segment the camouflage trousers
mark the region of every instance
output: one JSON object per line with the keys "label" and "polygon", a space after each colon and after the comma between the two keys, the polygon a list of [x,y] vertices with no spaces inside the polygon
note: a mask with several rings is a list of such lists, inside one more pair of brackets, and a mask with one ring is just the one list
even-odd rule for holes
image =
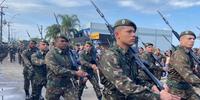
{"label": "camouflage trousers", "polygon": [[29,91],[30,85],[33,86],[31,85],[32,83],[32,79],[31,81],[28,77],[28,71],[26,71],[25,67],[23,71],[24,81],[24,87],[25,93],[26,95],[30,95]]}
{"label": "camouflage trousers", "polygon": [[104,88],[103,92],[103,96],[105,99],[106,100],[160,100],[160,99],[159,95],[153,93],[147,90],[143,92],[139,93],[131,94],[127,96],[126,96],[117,90],[116,89],[112,90],[107,90],[109,89]]}
{"label": "camouflage trousers", "polygon": [[41,77],[41,79],[37,79],[40,77],[34,78],[33,76],[33,79],[32,84],[33,82],[32,87],[32,92],[31,97],[32,95],[32,100],[39,100],[40,96],[41,96],[42,88],[45,87],[46,87],[46,80],[44,79],[43,81]]}
{"label": "camouflage trousers", "polygon": [[65,88],[67,87],[48,87],[47,85],[46,92],[46,96],[45,94],[46,100],[60,100],[61,95],[64,99],[65,100],[78,100],[78,98],[77,89],[74,87],[73,86],[69,87]]}
{"label": "camouflage trousers", "polygon": [[[101,98],[102,96],[99,84],[98,83],[98,79],[96,73],[95,75],[91,75],[87,77],[88,79],[91,83],[92,84],[96,94],[97,98]],[[79,85],[79,90],[78,95],[80,99],[83,93],[83,91],[86,85],[87,79],[86,81],[84,80],[80,80]]]}

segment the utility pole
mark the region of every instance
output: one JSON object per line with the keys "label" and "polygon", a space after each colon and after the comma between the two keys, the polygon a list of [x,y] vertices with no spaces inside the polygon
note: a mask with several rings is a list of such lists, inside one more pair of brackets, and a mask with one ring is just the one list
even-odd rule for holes
{"label": "utility pole", "polygon": [[0,25],[0,42],[4,41],[3,40],[2,36],[3,37],[2,35],[4,34],[2,34],[3,28],[3,15],[5,15],[3,11],[4,8],[8,8],[7,7],[1,6],[0,8],[1,10],[0,15],[1,13],[1,17],[0,22],[1,20]]}
{"label": "utility pole", "polygon": [[10,30],[10,22],[7,22],[8,30],[8,43],[10,43],[10,39],[11,35]]}

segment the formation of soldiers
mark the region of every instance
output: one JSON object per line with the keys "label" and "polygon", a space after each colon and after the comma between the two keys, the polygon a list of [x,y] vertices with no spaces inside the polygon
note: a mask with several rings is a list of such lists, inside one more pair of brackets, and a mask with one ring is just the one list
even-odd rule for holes
{"label": "formation of soldiers", "polygon": [[[135,23],[127,19],[120,19],[115,23],[114,28],[115,42],[113,46],[107,49],[103,48],[95,47],[92,42],[88,41],[82,45],[78,44],[71,48],[70,40],[64,35],[60,35],[56,36],[51,46],[50,47],[47,41],[43,39],[38,43],[31,39],[28,46],[26,49],[22,42],[17,49],[19,62],[24,67],[23,71],[24,79],[24,89],[26,97],[26,100],[44,100],[41,94],[42,88],[46,87],[46,92],[45,96],[46,100],[59,100],[61,96],[66,100],[81,100],[82,95],[85,88],[87,80],[92,84],[98,100],[106,99],[107,100],[200,100],[200,94],[193,88],[200,88],[200,66],[194,61],[189,52],[192,48],[196,39],[196,35],[191,31],[185,31],[180,34],[180,45],[176,47],[176,51],[169,50],[162,54],[159,48],[154,48],[153,44],[149,42],[144,44],[144,47],[139,48],[139,53],[133,52],[132,47],[136,40],[136,33],[137,27]],[[167,76],[167,82],[163,85],[163,89],[159,89],[154,82],[137,63],[137,57],[140,58],[149,71],[160,81],[162,76]],[[196,56],[200,57],[200,50],[196,49],[195,52]],[[32,91],[30,94],[30,86]]]}

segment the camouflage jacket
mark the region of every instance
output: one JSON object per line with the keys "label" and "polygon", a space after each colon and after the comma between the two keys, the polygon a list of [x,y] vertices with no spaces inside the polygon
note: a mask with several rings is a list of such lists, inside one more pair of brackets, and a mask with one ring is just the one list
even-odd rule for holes
{"label": "camouflage jacket", "polygon": [[[110,49],[105,51],[106,52],[102,55],[102,59],[100,61],[100,70],[102,74],[103,78],[100,79],[102,79],[104,78],[112,84],[113,84],[116,89],[115,91],[118,91],[123,94],[127,97],[129,96],[140,95],[139,98],[136,98],[133,100],[137,99],[141,99],[142,97],[152,99],[152,98],[156,98],[159,99],[159,95],[156,95],[150,91],[145,88],[144,87],[142,83],[141,85],[139,81],[142,79],[138,79],[138,70],[139,70],[135,62],[134,63],[133,53],[130,49],[127,51],[126,51],[121,48],[117,46],[114,46],[114,47]],[[148,95],[144,95],[144,93],[148,93]],[[107,88],[106,84],[103,85]],[[102,81],[104,81],[103,79]]]}
{"label": "camouflage jacket", "polygon": [[189,54],[189,50],[185,49],[187,48],[182,47],[178,47],[176,51],[172,54],[169,65],[169,72],[168,81],[169,85],[170,83],[171,82],[176,85],[181,84],[186,84],[183,86],[179,88],[184,88],[189,87],[189,84],[194,85],[200,85],[200,80],[194,73],[193,75],[193,71],[194,65],[193,60],[190,56]]}
{"label": "camouflage jacket", "polygon": [[82,51],[81,50],[80,57],[81,68],[85,71],[90,74],[93,73],[93,69],[91,67],[92,64],[96,64],[96,62],[94,58],[93,57],[91,52]]}
{"label": "camouflage jacket", "polygon": [[47,66],[47,86],[52,87],[64,87],[72,85],[73,84],[69,84],[71,83],[71,78],[74,78],[75,74],[75,70],[72,70],[72,64],[69,57],[68,53],[64,50],[59,49],[59,48],[54,47],[46,54],[45,61],[45,62]]}
{"label": "camouflage jacket", "polygon": [[44,52],[39,51],[35,52],[33,55],[32,53],[31,60],[35,74],[34,72],[34,80],[35,80],[39,81],[37,82],[40,83],[44,80],[46,80],[46,74],[47,74],[45,61],[45,57],[46,53]]}
{"label": "camouflage jacket", "polygon": [[[159,65],[156,65],[157,63],[153,56],[154,55],[146,52],[144,53],[140,56],[149,66],[147,66],[147,67],[152,74],[156,76],[157,79],[158,77],[159,81],[161,79],[161,75],[162,69]],[[149,76],[146,76],[144,72],[140,72],[141,75],[139,76],[142,76],[144,79],[151,80],[147,77]]]}
{"label": "camouflage jacket", "polygon": [[31,69],[33,68],[31,67],[32,65],[31,59],[31,55],[39,49],[35,48],[31,48],[33,49],[29,48],[23,51],[21,56],[22,56],[25,66],[23,67]]}

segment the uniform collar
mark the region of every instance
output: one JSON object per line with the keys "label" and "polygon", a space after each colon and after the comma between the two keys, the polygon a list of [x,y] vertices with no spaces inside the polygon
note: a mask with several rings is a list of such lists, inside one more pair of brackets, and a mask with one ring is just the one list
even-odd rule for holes
{"label": "uniform collar", "polygon": [[189,53],[190,50],[184,47],[179,45],[178,48],[182,50],[187,53]]}

